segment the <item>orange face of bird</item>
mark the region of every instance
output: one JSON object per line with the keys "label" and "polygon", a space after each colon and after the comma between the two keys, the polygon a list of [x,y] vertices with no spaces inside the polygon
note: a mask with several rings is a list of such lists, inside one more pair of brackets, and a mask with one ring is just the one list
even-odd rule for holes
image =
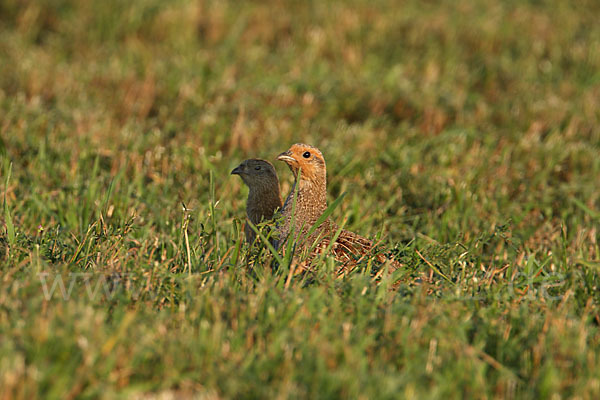
{"label": "orange face of bird", "polygon": [[325,180],[326,172],[326,168],[325,161],[321,152],[316,148],[312,146],[304,144],[294,144],[287,151],[280,154],[277,158],[277,160],[285,162],[289,167],[296,178],[298,176],[298,172],[301,168],[301,180],[309,180],[313,181],[320,180]]}

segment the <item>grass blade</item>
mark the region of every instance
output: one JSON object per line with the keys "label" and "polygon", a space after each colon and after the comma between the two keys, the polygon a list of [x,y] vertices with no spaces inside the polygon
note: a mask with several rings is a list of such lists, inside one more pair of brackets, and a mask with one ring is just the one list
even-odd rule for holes
{"label": "grass blade", "polygon": [[3,200],[4,206],[4,213],[5,221],[8,243],[12,248],[16,243],[16,234],[14,225],[8,204],[6,196],[8,190],[12,169],[12,162],[8,165],[8,170],[6,176],[5,182],[4,201]]}

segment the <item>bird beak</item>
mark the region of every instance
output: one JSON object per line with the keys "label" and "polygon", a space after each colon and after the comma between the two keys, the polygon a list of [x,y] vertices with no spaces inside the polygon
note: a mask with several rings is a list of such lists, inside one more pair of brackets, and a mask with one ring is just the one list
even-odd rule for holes
{"label": "bird beak", "polygon": [[231,175],[240,175],[242,174],[242,170],[241,165],[235,168],[231,171]]}
{"label": "bird beak", "polygon": [[288,164],[292,163],[296,163],[296,160],[291,156],[291,152],[289,150],[287,151],[282,153],[277,156],[277,160],[286,162]]}

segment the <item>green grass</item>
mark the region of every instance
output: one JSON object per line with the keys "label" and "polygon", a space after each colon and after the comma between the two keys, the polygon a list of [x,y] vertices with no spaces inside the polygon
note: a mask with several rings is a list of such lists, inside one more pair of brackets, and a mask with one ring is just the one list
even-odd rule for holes
{"label": "green grass", "polygon": [[[142,1],[0,1],[0,135],[2,222],[0,243],[0,398],[159,398],[178,397],[243,398],[600,398],[600,26],[598,1],[382,1]],[[360,235],[380,238],[404,265],[396,291],[391,276],[376,284],[369,277],[370,264],[341,280],[333,279],[334,262],[326,258],[310,281],[297,276],[287,286],[285,269],[272,272],[268,250],[249,250],[241,241],[246,187],[228,172],[243,159],[253,157],[270,159],[299,141],[319,146],[327,159],[330,202],[347,192],[332,216]],[[284,193],[290,190],[291,173],[276,162]]]}

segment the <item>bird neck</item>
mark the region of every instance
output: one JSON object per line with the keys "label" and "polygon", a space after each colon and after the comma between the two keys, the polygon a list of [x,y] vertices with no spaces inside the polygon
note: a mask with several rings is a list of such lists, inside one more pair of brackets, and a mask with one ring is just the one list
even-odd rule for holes
{"label": "bird neck", "polygon": [[249,190],[247,202],[247,214],[251,221],[256,224],[265,219],[271,219],[276,209],[281,208],[282,204],[279,188],[279,184],[277,181],[276,183],[265,185],[256,184],[249,187]]}
{"label": "bird neck", "polygon": [[311,202],[316,206],[323,209],[327,208],[326,189],[326,178],[313,176],[309,179],[301,178],[299,182],[296,181],[295,185],[299,185],[298,187],[299,197],[304,198],[311,199]]}

